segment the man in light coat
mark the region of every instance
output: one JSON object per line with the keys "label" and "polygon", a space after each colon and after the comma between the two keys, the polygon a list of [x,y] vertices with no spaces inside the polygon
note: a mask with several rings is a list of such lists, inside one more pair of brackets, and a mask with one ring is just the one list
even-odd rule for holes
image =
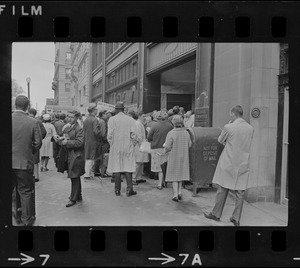
{"label": "man in light coat", "polygon": [[230,110],[230,115],[232,119],[229,123],[225,125],[223,130],[218,139],[219,142],[225,145],[225,147],[219,159],[213,179],[212,183],[219,184],[216,197],[215,205],[211,213],[203,213],[206,218],[218,221],[221,217],[228,193],[229,190],[233,190],[235,194],[236,198],[235,208],[231,217],[230,220],[235,226],[239,226],[242,210],[244,198],[244,194],[247,187],[249,175],[249,164],[251,143],[254,131],[253,127],[242,118],[243,114],[243,110],[241,106],[237,105]]}
{"label": "man in light coat", "polygon": [[127,185],[127,190],[126,192],[127,196],[135,195],[136,191],[133,190],[132,181],[132,173],[135,172],[136,167],[135,150],[135,146],[137,142],[137,132],[136,127],[135,120],[127,115],[124,114],[124,106],[123,102],[118,102],[115,107],[116,115],[110,118],[108,122],[108,128],[107,139],[110,145],[109,159],[108,163],[107,172],[113,174],[115,181],[115,193],[118,197],[120,195],[121,187],[121,173],[125,173]]}

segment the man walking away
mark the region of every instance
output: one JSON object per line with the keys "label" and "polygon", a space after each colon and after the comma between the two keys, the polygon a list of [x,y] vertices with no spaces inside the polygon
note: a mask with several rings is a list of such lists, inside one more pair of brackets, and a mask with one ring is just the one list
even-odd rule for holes
{"label": "man walking away", "polygon": [[96,104],[91,104],[88,109],[89,114],[88,116],[83,123],[84,138],[85,142],[84,146],[85,154],[85,172],[84,177],[85,179],[89,179],[92,177],[94,177],[92,173],[92,168],[93,170],[94,163],[97,158],[97,148],[99,143],[100,137],[100,125],[98,119],[94,116],[96,116],[97,112]]}
{"label": "man walking away", "polygon": [[236,197],[235,208],[231,217],[230,220],[235,226],[239,226],[242,210],[245,190],[247,186],[249,175],[249,164],[251,143],[254,131],[253,127],[242,118],[243,114],[243,110],[241,106],[237,105],[230,110],[231,121],[225,125],[223,130],[218,139],[219,142],[225,145],[225,147],[219,159],[212,182],[219,185],[216,197],[215,206],[210,214],[203,213],[206,218],[218,221],[221,217],[228,193],[229,190],[233,190]]}
{"label": "man walking away", "polygon": [[103,110],[99,111],[98,117],[100,128],[100,140],[98,144],[97,151],[97,158],[95,161],[94,168],[94,172],[95,176],[98,176],[105,177],[104,157],[104,153],[108,153],[103,150],[104,148],[104,144],[107,144],[107,139],[106,141],[107,133],[107,128],[106,124],[105,117],[106,110]]}
{"label": "man walking away", "polygon": [[[41,130],[42,138],[43,139],[44,139],[47,133],[47,132],[41,120],[37,119],[36,116],[37,112],[36,109],[32,108],[28,111],[30,117],[31,117],[37,120],[39,126]],[[40,157],[39,150],[37,150],[34,155],[34,176],[35,182],[38,182],[39,180],[39,167]]]}
{"label": "man walking away", "polygon": [[[21,208],[22,212],[21,219],[22,223],[26,226],[32,226],[35,221],[35,205],[34,207],[35,189],[33,176],[34,164],[34,153],[39,150],[42,144],[42,137],[41,130],[38,124],[38,121],[30,117],[26,114],[29,104],[29,100],[26,96],[20,95],[16,97],[15,103],[16,109],[12,116],[12,170],[13,168],[12,177],[12,190],[16,189],[16,190],[20,196]],[[17,215],[16,210],[16,201],[13,197],[12,209],[15,216]]]}
{"label": "man walking away", "polygon": [[108,128],[107,139],[110,145],[110,149],[109,156],[107,172],[113,173],[115,181],[115,193],[118,197],[120,195],[121,187],[121,173],[125,173],[127,185],[127,190],[126,192],[127,196],[135,195],[137,193],[133,190],[132,181],[132,174],[135,170],[135,145],[137,142],[137,133],[135,121],[134,119],[124,114],[124,106],[123,102],[117,102],[115,107],[116,115],[110,118],[108,122]]}

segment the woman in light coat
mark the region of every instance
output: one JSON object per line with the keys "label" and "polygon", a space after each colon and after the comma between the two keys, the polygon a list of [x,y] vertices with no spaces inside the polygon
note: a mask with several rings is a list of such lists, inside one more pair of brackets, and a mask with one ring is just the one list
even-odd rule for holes
{"label": "woman in light coat", "polygon": [[40,150],[41,162],[41,171],[48,171],[47,165],[50,158],[51,157],[53,157],[53,146],[52,141],[51,141],[53,137],[57,136],[56,130],[53,124],[50,123],[51,117],[49,114],[44,114],[43,117],[43,121],[44,121],[43,125],[47,132],[45,137],[42,142],[42,146]]}
{"label": "woman in light coat", "polygon": [[146,180],[143,180],[142,177],[144,167],[144,163],[148,163],[149,161],[149,154],[147,153],[140,152],[140,147],[142,143],[142,142],[146,140],[146,132],[144,124],[145,122],[145,115],[143,112],[139,112],[138,115],[138,119],[136,120],[137,134],[137,144],[135,145],[136,163],[136,170],[133,181],[137,183],[146,182]]}
{"label": "woman in light coat", "polygon": [[174,125],[174,129],[170,131],[167,135],[165,143],[165,152],[168,153],[168,160],[166,176],[166,182],[172,182],[173,188],[173,196],[172,200],[178,202],[178,200],[182,200],[182,195],[181,191],[182,187],[182,181],[190,181],[189,156],[189,148],[192,144],[189,133],[183,126],[183,120],[181,115],[175,115],[172,119],[172,124]]}

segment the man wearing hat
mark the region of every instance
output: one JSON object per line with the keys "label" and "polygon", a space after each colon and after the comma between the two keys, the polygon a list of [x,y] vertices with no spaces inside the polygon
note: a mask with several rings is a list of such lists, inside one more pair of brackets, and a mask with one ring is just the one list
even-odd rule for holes
{"label": "man wearing hat", "polygon": [[97,113],[97,105],[94,103],[89,106],[88,110],[89,114],[88,116],[83,123],[83,128],[85,140],[84,146],[85,154],[85,171],[84,178],[86,179],[90,179],[94,175],[92,170],[94,165],[94,163],[97,158],[99,144],[101,137],[101,135],[106,135],[103,133],[101,133],[100,126],[98,119],[95,117]]}
{"label": "man wearing hat", "polygon": [[136,163],[135,158],[135,145],[137,142],[137,131],[135,121],[134,119],[124,114],[124,106],[123,102],[117,102],[115,107],[116,115],[110,118],[108,122],[108,128],[107,139],[110,145],[109,160],[107,169],[108,173],[113,173],[115,180],[115,193],[118,197],[120,195],[121,187],[121,173],[125,173],[127,185],[127,189],[126,192],[127,196],[135,195],[137,193],[133,190],[132,181],[132,173],[135,172],[135,167]]}

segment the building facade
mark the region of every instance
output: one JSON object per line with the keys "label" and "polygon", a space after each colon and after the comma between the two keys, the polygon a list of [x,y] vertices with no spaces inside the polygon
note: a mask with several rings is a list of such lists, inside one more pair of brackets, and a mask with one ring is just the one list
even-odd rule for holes
{"label": "building facade", "polygon": [[72,66],[71,71],[71,86],[70,84],[72,94],[71,97],[71,105],[76,107],[78,111],[79,111],[83,114],[87,114],[87,109],[89,105],[90,101],[91,76],[91,54],[90,56],[91,48],[90,50],[91,44],[89,43],[71,43],[70,47],[71,49],[71,62],[70,60]]}
{"label": "building facade", "polygon": [[[55,63],[54,61],[55,71],[54,76],[52,84],[52,88],[54,91],[54,105],[67,107],[72,106],[71,97],[72,94],[71,89],[71,71],[72,67],[71,62],[71,52],[70,43],[66,42],[67,43],[62,43],[56,42],[55,45]],[[55,107],[55,109],[59,109],[59,107]]]}

